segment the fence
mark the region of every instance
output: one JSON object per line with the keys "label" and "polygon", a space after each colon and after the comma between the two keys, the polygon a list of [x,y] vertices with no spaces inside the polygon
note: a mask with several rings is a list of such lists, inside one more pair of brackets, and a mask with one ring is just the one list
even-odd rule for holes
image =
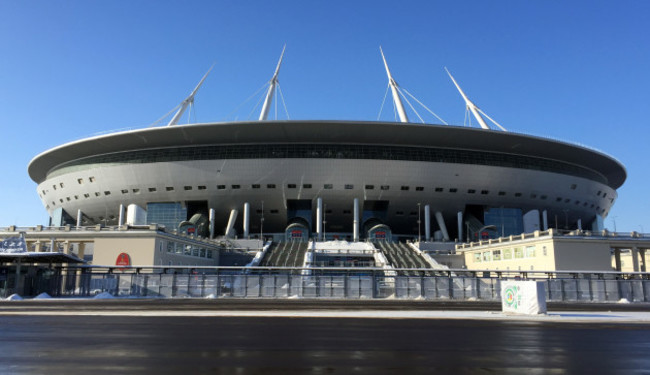
{"label": "fence", "polygon": [[[500,301],[500,281],[510,279],[524,279],[545,281],[547,301],[570,302],[617,302],[623,299],[633,302],[650,302],[650,273],[626,273],[540,272],[533,274],[526,272],[519,273],[471,272],[464,270],[437,271],[433,276],[431,270],[395,269],[388,273],[384,269],[372,268],[254,268],[220,267],[164,268],[150,267],[146,268],[111,269],[107,268],[72,268],[60,270],[46,282],[35,282],[42,290],[34,290],[33,293],[46,292],[53,296],[89,297],[106,292],[114,296],[125,297],[170,298],[327,298],[350,299],[387,299],[466,300]],[[418,272],[420,276],[403,276],[407,271],[411,274]]]}

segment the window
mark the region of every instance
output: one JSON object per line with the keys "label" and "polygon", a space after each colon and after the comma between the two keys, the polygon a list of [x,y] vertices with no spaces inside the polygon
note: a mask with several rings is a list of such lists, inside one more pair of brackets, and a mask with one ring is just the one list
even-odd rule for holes
{"label": "window", "polygon": [[185,190],[187,191],[192,190],[192,186],[184,186],[184,190]]}
{"label": "window", "polygon": [[74,195],[74,199],[77,200],[79,199],[78,195]]}
{"label": "window", "polygon": [[387,185],[382,185],[381,184],[380,189],[385,191],[389,190],[390,187]]}
{"label": "window", "polygon": [[543,246],[542,248],[543,252],[543,256],[547,256],[547,250],[546,246]]}
{"label": "window", "polygon": [[121,192],[123,194],[127,194],[128,193],[128,189],[122,189]]}
{"label": "window", "polygon": [[267,188],[270,189],[275,189],[276,187],[276,185],[274,184],[267,184]]}
{"label": "window", "polygon": [[501,260],[501,250],[496,250],[492,251],[492,256],[495,261]]}
{"label": "window", "polygon": [[233,190],[234,189],[240,189],[240,185],[236,184],[235,184],[231,186]]}
{"label": "window", "polygon": [[310,189],[312,188],[312,184],[303,184],[303,189]]}
{"label": "window", "polygon": [[577,185],[575,184],[573,184],[570,186],[571,190],[575,190],[577,187]]}
{"label": "window", "polygon": [[563,198],[561,197],[557,197],[556,200],[556,202],[561,202]]}
{"label": "window", "polygon": [[467,192],[469,194],[473,194],[477,191],[474,189],[468,189]]}
{"label": "window", "polygon": [[351,211],[349,210],[343,210],[343,214],[347,214],[345,215],[350,214],[351,214]]}
{"label": "window", "polygon": [[404,215],[404,212],[402,211],[396,211],[396,212],[395,214],[399,216]]}
{"label": "window", "polygon": [[354,187],[354,185],[350,184],[345,184],[344,188],[347,189],[353,189]]}
{"label": "window", "polygon": [[212,259],[213,257],[213,250],[207,250],[207,257],[208,259]]}
{"label": "window", "polygon": [[289,184],[286,186],[290,189],[294,189],[296,188],[296,184]]}
{"label": "window", "polygon": [[175,243],[170,241],[168,241],[167,244],[167,252],[169,253],[173,253],[175,250]]}
{"label": "window", "polygon": [[436,187],[435,190],[435,192],[443,192],[444,189],[441,187]]}
{"label": "window", "polygon": [[56,190],[57,190],[57,186],[56,185],[52,185],[53,189]]}
{"label": "window", "polygon": [[547,195],[542,195],[541,194],[540,199],[545,200],[547,199]]}
{"label": "window", "polygon": [[95,192],[95,196],[98,197],[101,195],[100,192]]}
{"label": "window", "polygon": [[200,190],[206,190],[207,188],[206,186],[202,185],[201,185],[197,187],[199,191]]}
{"label": "window", "polygon": [[83,184],[83,180],[84,179],[80,178],[78,180],[77,178],[78,184]]}
{"label": "window", "polygon": [[515,258],[523,258],[523,252],[521,247],[515,247],[514,250]]}
{"label": "window", "polygon": [[602,192],[600,190],[597,192],[597,196],[600,196]]}
{"label": "window", "polygon": [[416,187],[416,191],[423,191],[424,189],[424,187],[419,186],[421,187]]}
{"label": "window", "polygon": [[270,212],[272,214],[277,214],[280,212],[276,209],[271,209]]}
{"label": "window", "polygon": [[498,194],[500,196],[502,196],[506,195],[506,192],[502,191],[499,191]]}
{"label": "window", "polygon": [[252,188],[255,189],[260,189],[261,185],[260,187],[260,184],[252,184]]}
{"label": "window", "polygon": [[536,194],[532,194],[531,193],[530,198],[533,199],[537,198],[537,195]]}
{"label": "window", "polygon": [[365,189],[369,190],[373,190],[374,189],[374,185],[365,185]]}
{"label": "window", "polygon": [[[61,204],[62,203],[64,202],[63,199],[59,199]],[[98,194],[98,193],[97,192],[97,194]]]}
{"label": "window", "polygon": [[225,185],[217,185],[217,189],[219,190],[223,190],[227,188],[226,187]]}
{"label": "window", "polygon": [[324,189],[333,189],[333,185],[331,184],[324,184]]}
{"label": "window", "polygon": [[503,254],[503,260],[512,259],[512,250],[510,249],[504,249]]}
{"label": "window", "polygon": [[92,183],[95,182],[95,177],[89,177],[89,181]]}
{"label": "window", "polygon": [[136,188],[132,189],[132,191],[133,193],[138,194],[140,193],[140,189],[139,188]]}
{"label": "window", "polygon": [[85,198],[89,198],[90,196],[90,194],[86,193],[84,195]]}
{"label": "window", "polygon": [[153,187],[148,188],[148,191],[151,192],[156,192],[157,190],[157,188]]}
{"label": "window", "polygon": [[457,192],[457,188],[450,188],[449,191],[451,193],[455,193]]}
{"label": "window", "polygon": [[522,193],[518,192],[513,195],[516,197],[521,197],[522,195]]}
{"label": "window", "polygon": [[474,253],[474,261],[477,262],[481,262],[481,253],[477,252],[478,253]]}
{"label": "window", "polygon": [[525,249],[525,255],[527,258],[534,257],[535,257],[535,246],[527,246]]}
{"label": "window", "polygon": [[62,188],[64,187],[64,183],[61,182],[60,185],[61,189]]}
{"label": "window", "polygon": [[407,191],[409,190],[409,186],[401,186],[401,190],[403,191]]}
{"label": "window", "polygon": [[482,257],[483,261],[487,261],[488,262],[492,260],[491,257],[492,254],[491,251],[486,251],[482,253]]}
{"label": "window", "polygon": [[174,191],[174,187],[166,187],[166,191]]}
{"label": "window", "polygon": [[481,190],[481,193],[482,195],[486,195],[490,192],[487,190]]}

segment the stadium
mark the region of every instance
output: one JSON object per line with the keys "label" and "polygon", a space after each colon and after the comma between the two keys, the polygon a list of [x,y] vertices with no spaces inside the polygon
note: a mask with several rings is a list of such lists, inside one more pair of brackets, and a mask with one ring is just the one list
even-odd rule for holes
{"label": "stadium", "polygon": [[394,104],[401,122],[267,120],[268,112],[276,87],[282,58],[279,60],[258,121],[189,124],[179,126],[178,121],[208,74],[181,105],[168,125],[106,134],[71,142],[43,152],[31,161],[28,171],[51,218],[50,225],[89,225],[160,224],[167,229],[209,237],[249,238],[272,237],[276,240],[345,239],[352,241],[414,239],[441,242],[462,242],[551,229],[603,230],[602,223],[617,198],[617,190],[626,180],[626,170],[616,159],[593,149],[560,141],[488,128],[482,116],[483,112],[474,105],[450,76],[481,128],[410,123],[402,103],[403,91],[395,82],[384,59]]}

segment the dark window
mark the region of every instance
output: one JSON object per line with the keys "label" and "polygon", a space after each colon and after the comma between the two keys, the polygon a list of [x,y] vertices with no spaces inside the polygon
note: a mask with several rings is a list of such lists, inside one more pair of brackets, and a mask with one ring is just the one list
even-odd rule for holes
{"label": "dark window", "polygon": [[306,189],[310,189],[312,188],[312,184],[303,184],[303,188]]}
{"label": "dark window", "polygon": [[158,190],[154,187],[152,187],[147,189],[149,190],[147,191],[151,192],[155,192]]}
{"label": "dark window", "polygon": [[443,188],[441,187],[436,187],[435,190],[435,192],[443,192]]}
{"label": "dark window", "polygon": [[455,193],[457,192],[457,188],[450,188],[449,191],[451,193]]}
{"label": "dark window", "polygon": [[474,189],[468,189],[467,192],[469,194],[473,194],[477,191]]}
{"label": "dark window", "polygon": [[95,182],[95,177],[89,177],[89,181],[92,183]]}
{"label": "dark window", "polygon": [[409,186],[401,186],[401,190],[403,191],[407,191],[409,190]]}
{"label": "dark window", "polygon": [[374,189],[374,185],[365,185],[365,189],[370,190]]}
{"label": "dark window", "polygon": [[499,191],[498,194],[500,196],[502,196],[506,195],[506,192],[502,191]]}
{"label": "dark window", "polygon": [[577,187],[577,185],[575,184],[573,184],[569,187],[573,190],[575,190]]}
{"label": "dark window", "polygon": [[267,188],[270,189],[275,189],[276,187],[276,185],[274,184],[267,184]]}
{"label": "dark window", "polygon": [[192,186],[184,186],[184,190],[189,191],[187,190],[192,190]]}
{"label": "dark window", "polygon": [[396,215],[404,215],[404,212],[402,211],[396,211]]}
{"label": "dark window", "polygon": [[556,200],[556,202],[561,202],[563,198],[561,197],[557,197]]}
{"label": "dark window", "polygon": [[296,188],[296,184],[289,184],[286,186],[290,189],[294,189]]}
{"label": "dark window", "polygon": [[600,196],[602,192],[600,190],[597,192],[597,196]]}
{"label": "dark window", "polygon": [[423,191],[424,189],[424,187],[418,186],[420,187],[416,187],[416,191]]}
{"label": "dark window", "polygon": [[174,187],[166,187],[166,191],[174,191]]}
{"label": "dark window", "polygon": [[236,184],[235,184],[231,186],[233,190],[234,189],[240,189],[240,185]]}
{"label": "dark window", "polygon": [[78,184],[82,184],[83,183],[83,179],[81,178],[80,178],[76,181],[78,181]]}
{"label": "dark window", "polygon": [[412,211],[408,214],[411,216],[417,216],[417,212],[416,211]]}
{"label": "dark window", "polygon": [[95,196],[98,197],[101,195],[100,192],[95,192]]}
{"label": "dark window", "polygon": [[66,197],[67,202],[68,201],[71,201],[70,197]]}
{"label": "dark window", "polygon": [[487,190],[481,190],[481,193],[482,195],[486,195],[490,192]]}
{"label": "dark window", "polygon": [[128,189],[123,189],[121,190],[122,194],[127,194],[128,193]]}
{"label": "dark window", "polygon": [[270,212],[272,214],[277,214],[280,212],[276,209],[271,209]]}
{"label": "dark window", "polygon": [[84,195],[85,198],[89,198],[90,196],[90,194],[86,193]]}
{"label": "dark window", "polygon": [[532,194],[531,193],[530,198],[533,199],[537,198],[537,195],[536,194]]}
{"label": "dark window", "polygon": [[260,188],[260,184],[252,184],[252,188],[254,189],[258,189]]}
{"label": "dark window", "polygon": [[389,190],[390,187],[387,185],[381,185],[380,188],[382,190]]}
{"label": "dark window", "polygon": [[223,190],[226,189],[226,185],[217,185],[217,189],[219,190]]}
{"label": "dark window", "polygon": [[564,203],[569,203],[570,202],[570,198],[568,198],[564,200]]}
{"label": "dark window", "polygon": [[351,214],[351,211],[349,210],[343,210],[343,214]]}
{"label": "dark window", "polygon": [[344,188],[347,189],[352,189],[355,187],[351,184],[345,184]]}
{"label": "dark window", "polygon": [[198,186],[198,188],[197,186],[198,190],[205,190],[208,188],[205,186]]}
{"label": "dark window", "polygon": [[541,197],[539,197],[543,200],[546,200],[547,198],[547,196],[545,195],[541,195]]}
{"label": "dark window", "polygon": [[516,197],[521,197],[522,195],[522,193],[518,192],[513,195]]}
{"label": "dark window", "polygon": [[333,185],[331,184],[324,184],[324,189],[333,189]]}
{"label": "dark window", "polygon": [[131,190],[133,191],[132,192],[137,194],[141,191],[140,190],[139,188],[135,188]]}

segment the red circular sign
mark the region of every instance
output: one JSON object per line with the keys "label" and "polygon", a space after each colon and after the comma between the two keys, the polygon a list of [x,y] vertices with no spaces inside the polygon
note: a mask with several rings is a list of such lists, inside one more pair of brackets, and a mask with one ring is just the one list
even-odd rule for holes
{"label": "red circular sign", "polygon": [[126,253],[120,253],[117,258],[116,263],[117,266],[131,266],[131,261],[130,256]]}

